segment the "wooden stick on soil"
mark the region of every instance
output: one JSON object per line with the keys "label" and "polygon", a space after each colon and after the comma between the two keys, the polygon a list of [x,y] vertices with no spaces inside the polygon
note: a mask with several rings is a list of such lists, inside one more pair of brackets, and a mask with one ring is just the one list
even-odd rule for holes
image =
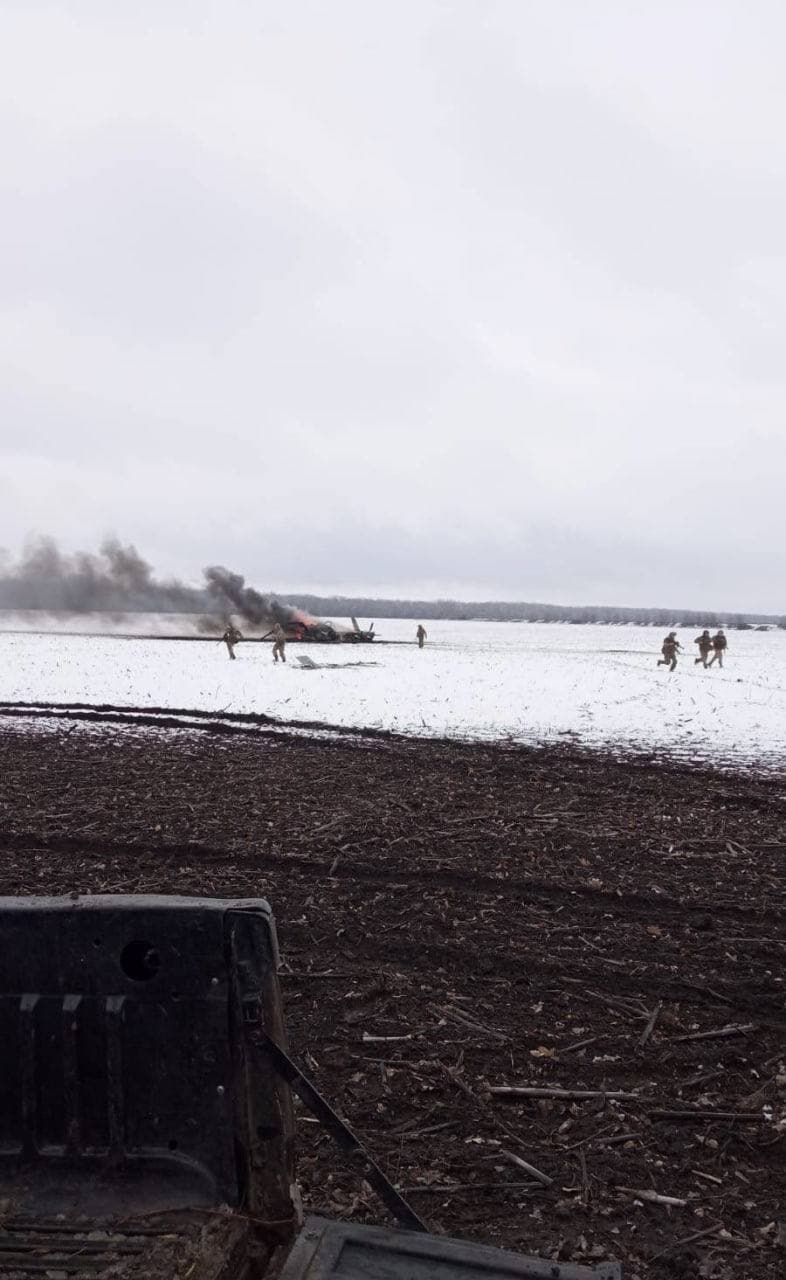
{"label": "wooden stick on soil", "polygon": [[757,1029],[757,1023],[731,1024],[722,1028],[683,1035],[675,1037],[675,1041],[690,1041],[723,1038],[746,1034]]}
{"label": "wooden stick on soil", "polygon": [[443,1007],[432,1006],[438,1015],[448,1018],[473,1030],[508,1043],[510,1037],[505,1033],[475,1021],[467,1016],[462,1010],[458,1010],[448,1005]]}
{"label": "wooden stick on soil", "polygon": [[599,1036],[594,1036],[586,1039],[575,1042],[563,1047],[558,1050],[558,1054],[563,1054],[575,1051],[589,1046],[598,1042],[603,1037]]}
{"label": "wooden stick on soil", "polygon": [[636,1139],[642,1136],[641,1131],[631,1131],[596,1139],[588,1139],[589,1142],[597,1141],[598,1145],[605,1146],[615,1145]]}
{"label": "wooden stick on soil", "polygon": [[663,1003],[660,999],[656,1004],[651,1013],[645,1027],[639,1040],[639,1047],[644,1047],[649,1039],[653,1031],[663,1006]]}
{"label": "wooden stick on soil", "polygon": [[731,1122],[745,1122],[758,1123],[763,1121],[765,1116],[760,1112],[740,1112],[699,1109],[695,1110],[653,1110],[650,1114],[650,1118],[663,1120],[711,1122],[720,1120]]}
{"label": "wooden stick on soil", "polygon": [[665,1195],[646,1189],[636,1189],[628,1187],[619,1186],[616,1190],[632,1195],[636,1198],[646,1202],[668,1206],[679,1207],[684,1207],[689,1202],[685,1199]]}
{"label": "wooden stick on soil", "polygon": [[718,1222],[709,1227],[673,1242],[664,1249],[653,1255],[650,1260],[654,1261],[675,1250],[688,1246],[713,1235],[723,1228],[723,1222]]}
{"label": "wooden stick on soil", "polygon": [[545,1187],[553,1185],[554,1179],[544,1173],[520,1157],[502,1147],[499,1152],[515,1165],[529,1174]]}
{"label": "wooden stick on soil", "polygon": [[420,1129],[415,1129],[398,1134],[399,1140],[402,1142],[421,1138],[426,1136],[430,1136],[438,1132],[456,1128],[460,1122],[457,1121],[447,1121],[442,1123],[430,1126]]}
{"label": "wooden stick on soil", "polygon": [[502,1098],[516,1098],[521,1097],[561,1099],[565,1100],[602,1098],[614,1100],[634,1100],[641,1101],[640,1095],[630,1092],[615,1090],[586,1090],[540,1087],[510,1086],[494,1086],[488,1091],[493,1095]]}
{"label": "wooden stick on soil", "polygon": [[393,1042],[410,1041],[414,1038],[413,1033],[385,1036],[372,1034],[364,1031],[362,1035],[362,1039],[363,1043],[386,1043]]}
{"label": "wooden stick on soil", "polygon": [[418,1184],[400,1187],[401,1194],[411,1195],[415,1193],[448,1194],[465,1191],[475,1191],[495,1189],[509,1191],[513,1190],[523,1193],[533,1194],[537,1192],[543,1192],[544,1188],[532,1182],[512,1182],[494,1181],[490,1182],[443,1184]]}
{"label": "wooden stick on soil", "polygon": [[445,1066],[444,1070],[448,1076],[458,1088],[474,1101],[479,1102],[478,1096],[463,1078],[460,1069]]}
{"label": "wooden stick on soil", "polygon": [[583,1149],[579,1148],[578,1153],[578,1157],[580,1165],[582,1178],[582,1199],[585,1206],[589,1205],[590,1191],[590,1186],[585,1153]]}

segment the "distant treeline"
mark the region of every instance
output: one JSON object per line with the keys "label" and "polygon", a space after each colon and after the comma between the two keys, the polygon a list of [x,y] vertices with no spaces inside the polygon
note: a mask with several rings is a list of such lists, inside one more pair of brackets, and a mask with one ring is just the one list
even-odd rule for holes
{"label": "distant treeline", "polygon": [[786,616],[676,609],[615,607],[609,606],[575,606],[498,601],[470,602],[447,600],[430,601],[321,596],[292,594],[284,597],[295,606],[318,616],[460,620],[482,620],[520,622],[560,622],[578,624],[632,624],[644,626],[726,627],[744,629],[758,625],[776,625],[786,629]]}

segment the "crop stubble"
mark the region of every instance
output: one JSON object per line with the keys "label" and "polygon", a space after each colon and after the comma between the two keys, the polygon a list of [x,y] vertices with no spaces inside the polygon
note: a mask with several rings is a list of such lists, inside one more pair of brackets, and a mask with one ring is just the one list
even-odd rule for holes
{"label": "crop stubble", "polygon": [[[291,1049],[433,1228],[563,1259],[622,1258],[629,1277],[781,1276],[786,1238],[785,1128],[786,1056],[784,877],[786,782],[556,749],[539,750],[398,739],[271,736],[45,722],[0,730],[0,893],[153,892],[267,897],[275,908],[284,963],[282,979]],[[299,1175],[307,1207],[364,1221],[383,1213],[317,1126],[300,1114]],[[514,1085],[543,1095],[507,1096],[492,1091]],[[595,1096],[570,1098],[548,1090],[582,1091]]]}

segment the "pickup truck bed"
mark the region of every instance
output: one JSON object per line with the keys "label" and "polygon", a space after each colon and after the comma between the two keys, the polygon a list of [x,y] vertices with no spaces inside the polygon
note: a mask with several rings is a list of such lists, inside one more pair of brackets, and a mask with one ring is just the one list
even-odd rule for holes
{"label": "pickup truck bed", "polygon": [[242,1220],[232,1219],[205,1222],[204,1218],[177,1215],[170,1220],[157,1219],[156,1224],[143,1223],[10,1217],[0,1221],[0,1275],[7,1280],[173,1280],[248,1280],[248,1232]]}
{"label": "pickup truck bed", "polygon": [[[10,1280],[365,1280],[620,1280],[616,1263],[584,1269],[430,1235],[424,1230],[396,1231],[309,1218],[301,1229],[294,1166],[292,1084],[350,1149],[358,1143],[286,1055],[275,930],[269,905],[259,900],[224,901],[167,897],[0,898],[0,1278]],[[366,1154],[360,1165],[400,1220],[415,1228],[424,1226]]]}

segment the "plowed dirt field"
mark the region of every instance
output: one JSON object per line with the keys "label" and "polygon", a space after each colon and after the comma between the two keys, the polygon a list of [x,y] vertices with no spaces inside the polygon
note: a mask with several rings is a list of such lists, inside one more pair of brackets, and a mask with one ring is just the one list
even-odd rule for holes
{"label": "plowed dirt field", "polygon": [[[784,870],[786,866],[786,780],[726,774],[551,748],[541,750],[354,735],[318,740],[292,734],[13,720],[0,728],[0,893],[148,892],[267,897],[277,912],[290,1049],[433,1229],[565,1260],[623,1259],[627,1278],[782,1277],[786,1255],[786,1052]],[[299,1113],[299,1176],[307,1208],[366,1221],[385,1214],[315,1122]],[[497,1094],[510,1085],[543,1091],[543,1097]],[[554,1090],[587,1091],[588,1097],[559,1096]]]}

